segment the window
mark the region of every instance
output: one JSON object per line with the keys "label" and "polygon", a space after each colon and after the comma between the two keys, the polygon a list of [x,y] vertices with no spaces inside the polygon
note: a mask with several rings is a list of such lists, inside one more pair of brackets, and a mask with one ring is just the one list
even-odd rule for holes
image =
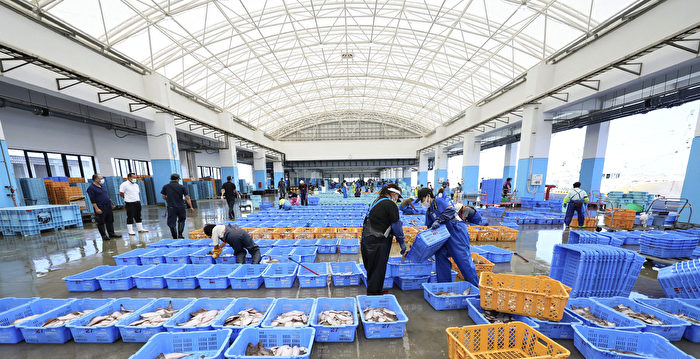
{"label": "window", "polygon": [[213,178],[217,179],[221,179],[221,168],[217,167],[213,167],[212,170],[212,174]]}
{"label": "window", "polygon": [[61,154],[53,153],[47,153],[46,155],[48,160],[51,176],[55,177],[66,176],[66,172]]}
{"label": "window", "polygon": [[150,161],[134,160],[132,162],[132,172],[133,172],[137,175],[143,175],[145,176],[150,175]]}
{"label": "window", "polygon": [[51,176],[54,177],[64,177],[62,176],[91,178],[94,173],[94,161],[92,156],[40,152],[9,149],[10,158],[16,177],[25,177],[42,178]]}
{"label": "window", "polygon": [[26,152],[27,157],[28,157],[30,173],[31,176],[37,178],[49,177],[47,162],[45,158],[44,153],[34,152]]}
{"label": "window", "polygon": [[68,170],[68,172],[70,177],[81,177],[83,176],[81,172],[79,157],[80,156],[70,155],[65,155],[66,162]]}
{"label": "window", "polygon": [[114,172],[116,176],[125,177],[127,177],[128,173],[131,172],[131,167],[130,160],[126,159],[122,159],[114,158],[113,161]]}
{"label": "window", "polygon": [[221,169],[218,167],[201,166],[197,166],[197,172],[199,176],[199,178],[210,178],[221,179]]}
{"label": "window", "polygon": [[27,178],[25,177],[30,177],[29,170],[26,157],[24,151],[20,150],[15,150],[11,149],[7,152],[9,152],[10,158],[13,168],[15,177],[21,178],[22,177]]}
{"label": "window", "polygon": [[85,178],[89,181],[90,181],[95,172],[94,165],[93,157],[91,156],[85,156],[81,155],[80,158],[80,162],[82,170],[83,176]]}

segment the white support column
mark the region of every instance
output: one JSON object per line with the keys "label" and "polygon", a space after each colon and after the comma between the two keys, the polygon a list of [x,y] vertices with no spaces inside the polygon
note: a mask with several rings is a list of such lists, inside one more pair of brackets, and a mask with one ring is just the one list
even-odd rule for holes
{"label": "white support column", "polygon": [[479,190],[479,168],[481,145],[480,141],[477,141],[474,133],[468,132],[464,135],[463,150],[463,155],[462,178],[464,182],[462,184],[462,190],[464,194],[477,194]]}
{"label": "white support column", "polygon": [[232,181],[238,188],[239,184],[239,179],[237,165],[237,154],[235,144],[232,138],[227,136],[226,140],[229,148],[219,150],[219,154],[221,167],[221,171],[222,181],[226,181],[229,175],[232,177]]}
{"label": "white support column", "polygon": [[[697,115],[697,121],[695,131],[695,136],[692,143],[684,180],[681,197],[687,199],[692,204],[696,204],[700,203],[700,188],[698,185],[698,179],[700,179],[700,111]],[[688,221],[689,223],[700,224],[700,211],[697,210],[692,212],[692,217],[688,218],[691,212],[683,213],[683,218],[679,218],[679,220]]]}
{"label": "white support column", "polygon": [[514,178],[516,173],[516,167],[518,159],[518,142],[505,145],[505,152],[504,165],[503,176],[504,182],[508,178]]}
{"label": "white support column", "polygon": [[580,172],[579,179],[581,183],[581,188],[590,194],[597,193],[595,197],[599,197],[601,183],[609,131],[610,122],[605,122],[587,126]]}
{"label": "white support column", "polygon": [[0,162],[0,187],[0,207],[11,207],[18,206],[21,204],[21,200],[18,196],[17,198],[15,190],[17,189],[18,184],[14,174],[13,166],[10,160],[9,152],[2,127],[0,123],[0,153],[1,155]]}
{"label": "white support column", "polygon": [[276,161],[273,161],[273,172],[274,184],[275,188],[277,187],[280,180],[284,178],[284,172],[283,165],[280,159]]}
{"label": "white support column", "polygon": [[433,187],[437,191],[441,185],[443,181],[446,181],[448,177],[447,165],[448,163],[447,151],[445,147],[438,147],[435,152],[434,173]]}
{"label": "white support column", "polygon": [[415,185],[421,185],[424,187],[428,186],[427,185],[428,179],[428,154],[426,153],[421,153],[419,157],[418,176],[417,181],[419,182]]}
{"label": "white support column", "polygon": [[[515,187],[518,192],[518,197],[533,197],[540,200],[544,199],[544,194],[547,170],[549,150],[552,132],[552,122],[544,120],[544,115],[538,105],[524,105],[522,124],[521,127],[521,138],[519,152],[519,156]],[[531,183],[540,183],[535,185]]]}
{"label": "white support column", "polygon": [[197,168],[196,157],[196,156],[195,152],[191,151],[186,151],[186,166],[189,173],[189,177],[197,182],[200,178],[199,177],[199,172]]}
{"label": "white support column", "polygon": [[266,162],[265,153],[261,151],[256,151],[253,153],[254,161],[253,168],[254,186],[255,190],[261,191],[267,189],[266,176]]}

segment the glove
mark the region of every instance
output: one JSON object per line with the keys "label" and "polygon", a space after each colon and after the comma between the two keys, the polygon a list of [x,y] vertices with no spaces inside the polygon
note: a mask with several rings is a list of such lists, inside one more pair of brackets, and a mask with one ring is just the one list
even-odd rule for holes
{"label": "glove", "polygon": [[438,221],[436,221],[431,225],[431,229],[435,230],[436,229],[441,225]]}
{"label": "glove", "polygon": [[212,258],[215,259],[219,257],[222,252],[222,250],[223,248],[218,247],[220,246],[215,246],[212,250]]}
{"label": "glove", "polygon": [[400,246],[400,250],[401,248],[400,254],[403,255],[406,253],[407,249],[405,244],[401,243]]}

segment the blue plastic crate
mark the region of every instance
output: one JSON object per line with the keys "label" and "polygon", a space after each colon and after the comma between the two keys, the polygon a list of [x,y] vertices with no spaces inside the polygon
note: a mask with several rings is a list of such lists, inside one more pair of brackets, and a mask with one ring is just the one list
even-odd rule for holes
{"label": "blue plastic crate", "polygon": [[117,266],[115,270],[97,277],[96,278],[99,282],[100,286],[103,291],[112,291],[129,290],[135,286],[135,282],[133,276],[154,267],[149,265],[135,266],[137,265],[127,265],[125,266]]}
{"label": "blue plastic crate", "polygon": [[169,274],[185,266],[181,264],[158,264],[160,265],[155,265],[151,268],[142,272],[133,275],[133,279],[137,288],[140,289],[163,289],[167,287],[167,283],[164,277]]}
{"label": "blue plastic crate", "polygon": [[[340,287],[341,286],[352,286],[359,285],[361,280],[362,272],[358,266],[356,262],[330,262],[330,272],[334,286]],[[342,273],[350,273],[348,274],[340,274]]]}
{"label": "blue plastic crate", "polygon": [[[438,283],[437,277],[437,273],[434,271],[432,271],[429,279],[428,283]],[[458,273],[457,271],[451,270],[451,282],[456,282],[457,277]]]}
{"label": "blue plastic crate", "polygon": [[[445,283],[425,283],[421,284],[424,290],[424,299],[436,310],[446,310],[467,309],[467,298],[479,298],[479,291],[477,287],[466,281],[461,282]],[[442,291],[462,294],[466,289],[470,290],[469,294],[456,296],[439,296],[435,293]]]}
{"label": "blue plastic crate", "polygon": [[188,247],[195,242],[191,239],[179,239],[174,241],[167,243],[167,247],[170,248],[181,248]]}
{"label": "blue plastic crate", "polygon": [[140,256],[154,250],[153,248],[138,248],[119,255],[113,256],[117,266],[118,265],[141,265]]}
{"label": "blue plastic crate", "polygon": [[178,239],[171,239],[167,238],[169,239],[163,239],[159,241],[152,243],[147,244],[147,247],[150,248],[166,248],[169,244],[173,242],[178,241]]}
{"label": "blue plastic crate", "polygon": [[299,266],[294,263],[273,263],[268,265],[267,269],[262,274],[266,288],[291,288],[295,280]]}
{"label": "blue plastic crate", "polygon": [[130,357],[130,359],[149,359],[156,358],[159,354],[177,352],[191,354],[192,358],[203,359],[224,359],[224,353],[229,346],[231,335],[231,330],[223,329],[219,330],[203,331],[187,333],[160,333],[153,336],[140,350]]}
{"label": "blue plastic crate", "polygon": [[188,247],[205,248],[211,248],[212,246],[212,239],[208,238],[201,238],[203,239],[194,240],[190,243]]}
{"label": "blue plastic crate", "polygon": [[172,309],[180,311],[195,302],[195,298],[159,298],[117,323],[116,327],[118,328],[121,338],[123,342],[146,342],[153,336],[166,330],[163,326],[164,323],[154,326],[131,326],[131,324],[141,319],[140,314],[154,312],[159,308],[166,308],[170,305]]}
{"label": "blue plastic crate", "polygon": [[296,240],[294,239],[279,239],[272,245],[275,247],[294,247],[296,242]]}
{"label": "blue plastic crate", "polygon": [[[479,325],[484,324],[493,324],[488,321],[484,315],[484,311],[481,306],[479,298],[467,298],[467,313],[469,317],[473,320],[475,324]],[[530,326],[534,329],[539,329],[539,327],[531,318],[519,315],[514,314],[510,314],[511,317],[518,321],[520,321]]]}
{"label": "blue plastic crate", "polygon": [[[394,282],[394,277],[391,276],[391,272],[388,267],[385,273],[385,277],[382,290],[383,289],[389,289],[393,288]],[[362,276],[361,278],[363,283],[367,288],[367,273],[364,264],[358,264],[358,266],[362,272]]]}
{"label": "blue plastic crate", "polygon": [[198,287],[198,283],[197,276],[212,266],[207,264],[190,264],[188,265],[184,265],[182,268],[170,273],[164,277],[167,283],[169,289],[194,289]]}
{"label": "blue plastic crate", "polygon": [[[682,301],[667,298],[651,299],[645,299],[640,298],[634,300],[655,309],[658,309],[673,315],[678,314],[683,314],[688,317],[692,318],[696,320],[700,320],[700,308],[681,302]],[[686,329],[683,335],[684,338],[695,343],[700,343],[700,324],[697,324],[690,321],[686,321],[690,324]]]}
{"label": "blue plastic crate", "polygon": [[[360,317],[363,327],[365,338],[370,339],[393,338],[400,338],[404,336],[406,326],[408,319],[394,295],[368,296],[364,295],[360,295],[356,297]],[[363,314],[364,310],[370,308],[386,308],[395,312],[397,316],[398,320],[394,322],[386,323],[370,322],[366,321]]]}
{"label": "blue plastic crate", "polygon": [[72,292],[78,292],[95,291],[100,290],[100,284],[96,277],[115,271],[118,267],[112,266],[98,266],[89,270],[70,276],[62,278],[66,284],[68,290]]}
{"label": "blue plastic crate", "polygon": [[328,264],[324,262],[325,263],[305,263],[304,265],[318,274],[315,274],[305,268],[300,266],[298,270],[297,277],[299,281],[299,287],[304,288],[309,288],[326,287],[328,279],[329,272],[328,268]]}
{"label": "blue plastic crate", "polygon": [[266,270],[268,265],[262,264],[244,264],[229,275],[229,281],[232,289],[258,289],[264,281],[262,274]]}
{"label": "blue plastic crate", "polygon": [[70,324],[72,321],[60,326],[42,327],[47,320],[68,314],[75,311],[94,310],[110,303],[115,299],[96,299],[84,298],[78,299],[72,302],[45,313],[39,316],[16,325],[20,330],[24,338],[27,343],[57,344],[62,344],[72,339],[70,329],[66,327],[66,324]]}
{"label": "blue plastic crate", "polygon": [[574,333],[574,345],[581,353],[585,358],[608,359],[635,359],[641,357],[637,355],[630,355],[609,351],[613,350],[627,351],[640,354],[645,357],[660,358],[676,358],[680,359],[685,358],[689,359],[693,357],[684,353],[673,345],[666,339],[656,334],[623,331],[619,330],[598,328],[577,325],[573,327]]}
{"label": "blue plastic crate", "polygon": [[583,325],[599,328],[606,328],[595,323],[577,314],[573,311],[572,307],[589,307],[592,314],[615,324],[615,329],[628,331],[639,332],[644,328],[644,324],[636,320],[630,318],[598,302],[588,298],[569,298],[566,309],[570,311],[570,314],[579,320],[582,321]]}
{"label": "blue plastic crate", "polygon": [[611,308],[621,304],[626,306],[637,312],[652,314],[658,319],[668,324],[665,325],[653,325],[641,323],[645,325],[641,332],[651,332],[662,336],[671,341],[676,341],[681,340],[685,331],[690,325],[690,323],[684,320],[678,318],[665,312],[645,305],[640,304],[628,298],[620,297],[614,297],[610,298],[592,298],[596,301]]}
{"label": "blue plastic crate", "polygon": [[339,253],[344,254],[358,254],[360,245],[359,239],[355,238],[341,238],[338,242],[338,249]]}
{"label": "blue plastic crate", "polygon": [[189,255],[190,262],[193,264],[213,264],[214,260],[211,254],[208,254],[211,252],[211,248],[201,248],[194,252]]}
{"label": "blue plastic crate", "polygon": [[557,322],[541,320],[533,317],[527,317],[538,325],[538,331],[551,339],[574,339],[573,325],[583,325],[582,321],[576,318],[570,311],[565,309],[563,316],[561,321]]}
{"label": "blue plastic crate", "polygon": [[7,311],[12,309],[29,303],[39,299],[38,297],[24,298],[9,297],[0,298],[0,313]]}
{"label": "blue plastic crate", "polygon": [[19,328],[15,325],[11,325],[14,321],[34,315],[43,313],[60,308],[74,301],[76,299],[59,299],[44,298],[35,300],[0,313],[0,344],[12,344],[21,342],[24,338]]}
{"label": "blue plastic crate", "polygon": [[268,258],[276,259],[281,263],[288,263],[292,262],[289,257],[295,248],[293,247],[274,247],[268,251],[263,255],[263,259]]}
{"label": "blue plastic crate", "polygon": [[[186,307],[181,310],[175,315],[164,323],[163,326],[168,332],[190,332],[212,330],[212,324],[216,318],[220,318],[227,307],[235,302],[235,298],[199,298]],[[202,309],[209,310],[216,310],[220,311],[214,320],[204,325],[198,326],[188,326],[178,325],[188,321],[192,318],[190,314]]]}
{"label": "blue plastic crate", "polygon": [[513,252],[493,245],[483,245],[479,246],[471,246],[472,251],[478,253],[493,263],[505,263],[510,262],[512,258]]}
{"label": "blue plastic crate", "polygon": [[215,329],[228,329],[232,330],[232,340],[236,338],[240,332],[242,330],[247,327],[233,326],[226,326],[224,325],[227,318],[235,315],[241,311],[248,309],[254,309],[264,313],[260,323],[248,327],[258,327],[265,318],[270,308],[276,299],[270,297],[266,298],[250,298],[244,297],[236,299],[235,302],[225,309],[221,316],[220,316],[212,322],[212,327]]}
{"label": "blue plastic crate", "polygon": [[323,238],[318,240],[317,244],[318,248],[318,253],[321,254],[321,253],[326,254],[333,254],[337,252],[338,245],[339,241],[339,239],[335,238]]}
{"label": "blue plastic crate", "polygon": [[[218,257],[213,260],[217,264],[238,264],[237,262],[237,258],[234,254],[233,248],[229,247],[231,246],[226,246]],[[252,259],[252,256],[246,252],[246,257]]]}
{"label": "blue plastic crate", "polygon": [[197,276],[200,289],[224,289],[228,288],[229,284],[228,276],[241,266],[238,264],[217,264],[212,266]]}
{"label": "blue plastic crate", "polygon": [[315,261],[317,254],[317,249],[316,245],[311,247],[296,247],[291,253],[292,258],[293,258],[299,262],[304,263],[312,263]]}
{"label": "blue plastic crate", "polygon": [[[351,297],[341,298],[328,298],[322,297],[317,299],[316,306],[310,319],[312,327],[316,329],[315,337],[315,341],[320,342],[353,342],[355,339],[355,333],[360,321],[357,316],[356,305],[356,299]],[[327,310],[346,311],[351,313],[353,317],[353,324],[342,326],[332,326],[320,325],[318,321],[319,314]]]}
{"label": "blue plastic crate", "polygon": [[422,289],[422,284],[426,283],[430,280],[430,276],[429,275],[425,276],[404,276],[394,277],[394,282],[402,291],[411,290],[417,290]]}
{"label": "blue plastic crate", "polygon": [[247,359],[254,359],[258,357],[245,356],[245,352],[248,344],[261,342],[267,348],[284,345],[297,346],[301,346],[307,348],[307,353],[299,356],[284,356],[276,358],[289,359],[304,359],[309,358],[315,338],[315,328],[244,328],[238,335],[229,349],[225,353],[226,358]]}
{"label": "blue plastic crate", "polygon": [[296,240],[295,245],[295,246],[300,247],[318,246],[317,245],[319,239],[311,238],[301,238]]}
{"label": "blue plastic crate", "polygon": [[[279,316],[284,313],[295,310],[301,311],[310,316],[312,314],[316,304],[316,298],[277,298],[270,308],[264,320],[262,321],[260,326],[264,328],[272,328],[271,323]],[[309,326],[310,322],[310,318],[309,321],[305,326]]]}
{"label": "blue plastic crate", "polygon": [[428,229],[417,234],[414,242],[406,256],[407,259],[418,262],[424,261],[433,256],[437,250],[443,246],[445,242],[449,239],[450,235],[446,227],[445,226],[441,226],[436,229]]}
{"label": "blue plastic crate", "polygon": [[155,300],[151,298],[142,299],[130,298],[120,298],[89,313],[77,319],[72,321],[66,325],[70,330],[74,341],[77,343],[111,343],[115,341],[119,338],[119,331],[116,326],[119,322],[113,323],[108,326],[87,326],[94,317],[108,315],[117,311],[126,310],[137,311]]}
{"label": "blue plastic crate", "polygon": [[164,256],[166,263],[171,264],[190,264],[191,262],[189,256],[194,253],[201,249],[197,247],[183,247],[174,250]]}
{"label": "blue plastic crate", "polygon": [[416,262],[408,260],[402,260],[401,257],[389,257],[388,266],[388,270],[390,270],[392,277],[405,276],[415,276],[430,275],[432,268],[433,262],[429,261],[420,262]]}
{"label": "blue plastic crate", "polygon": [[143,265],[166,264],[165,256],[179,249],[163,247],[162,248],[158,248],[140,255],[139,256],[142,266]]}

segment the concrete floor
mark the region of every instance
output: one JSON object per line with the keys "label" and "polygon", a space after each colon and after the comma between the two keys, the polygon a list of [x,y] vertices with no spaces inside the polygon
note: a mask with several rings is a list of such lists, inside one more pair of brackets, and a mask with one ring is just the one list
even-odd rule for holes
{"label": "concrete floor", "polygon": [[[115,211],[115,225],[124,235],[119,239],[103,242],[93,224],[86,224],[84,229],[71,229],[54,232],[46,232],[39,236],[0,238],[0,296],[71,298],[91,297],[95,298],[126,297],[138,298],[171,297],[343,297],[365,294],[365,286],[333,288],[301,289],[296,285],[290,289],[265,289],[241,291],[223,290],[139,290],[135,288],[125,292],[94,292],[81,294],[68,292],[61,278],[81,272],[99,265],[115,265],[112,256],[129,251],[170,236],[165,223],[164,207],[148,206],[143,209],[144,225],[151,232],[133,237],[125,235],[125,211]],[[464,311],[435,311],[424,299],[422,290],[402,292],[396,288],[390,291],[396,296],[409,319],[404,339],[366,340],[360,324],[354,343],[314,344],[311,358],[447,358],[446,327],[474,324]],[[522,274],[548,274],[554,244],[560,243],[568,234],[558,227],[522,226],[517,243],[497,243],[502,247],[516,251],[528,259],[529,264],[514,255],[511,263],[496,265],[494,272]],[[78,344],[71,342],[61,345],[21,344],[0,346],[0,358],[97,358],[106,359],[127,358],[144,345],[118,342],[111,344]],[[225,220],[226,206],[222,200],[199,201],[199,209],[193,214],[188,214],[187,231],[201,227],[206,223]],[[633,292],[651,297],[664,297],[663,292],[656,279],[656,270],[645,266]],[[360,255],[318,255],[319,262],[360,260]],[[686,352],[696,357],[700,356],[700,345],[684,341],[673,343]],[[570,339],[559,342],[571,351],[571,358],[582,358]],[[398,256],[398,250],[395,244],[393,250]]]}

